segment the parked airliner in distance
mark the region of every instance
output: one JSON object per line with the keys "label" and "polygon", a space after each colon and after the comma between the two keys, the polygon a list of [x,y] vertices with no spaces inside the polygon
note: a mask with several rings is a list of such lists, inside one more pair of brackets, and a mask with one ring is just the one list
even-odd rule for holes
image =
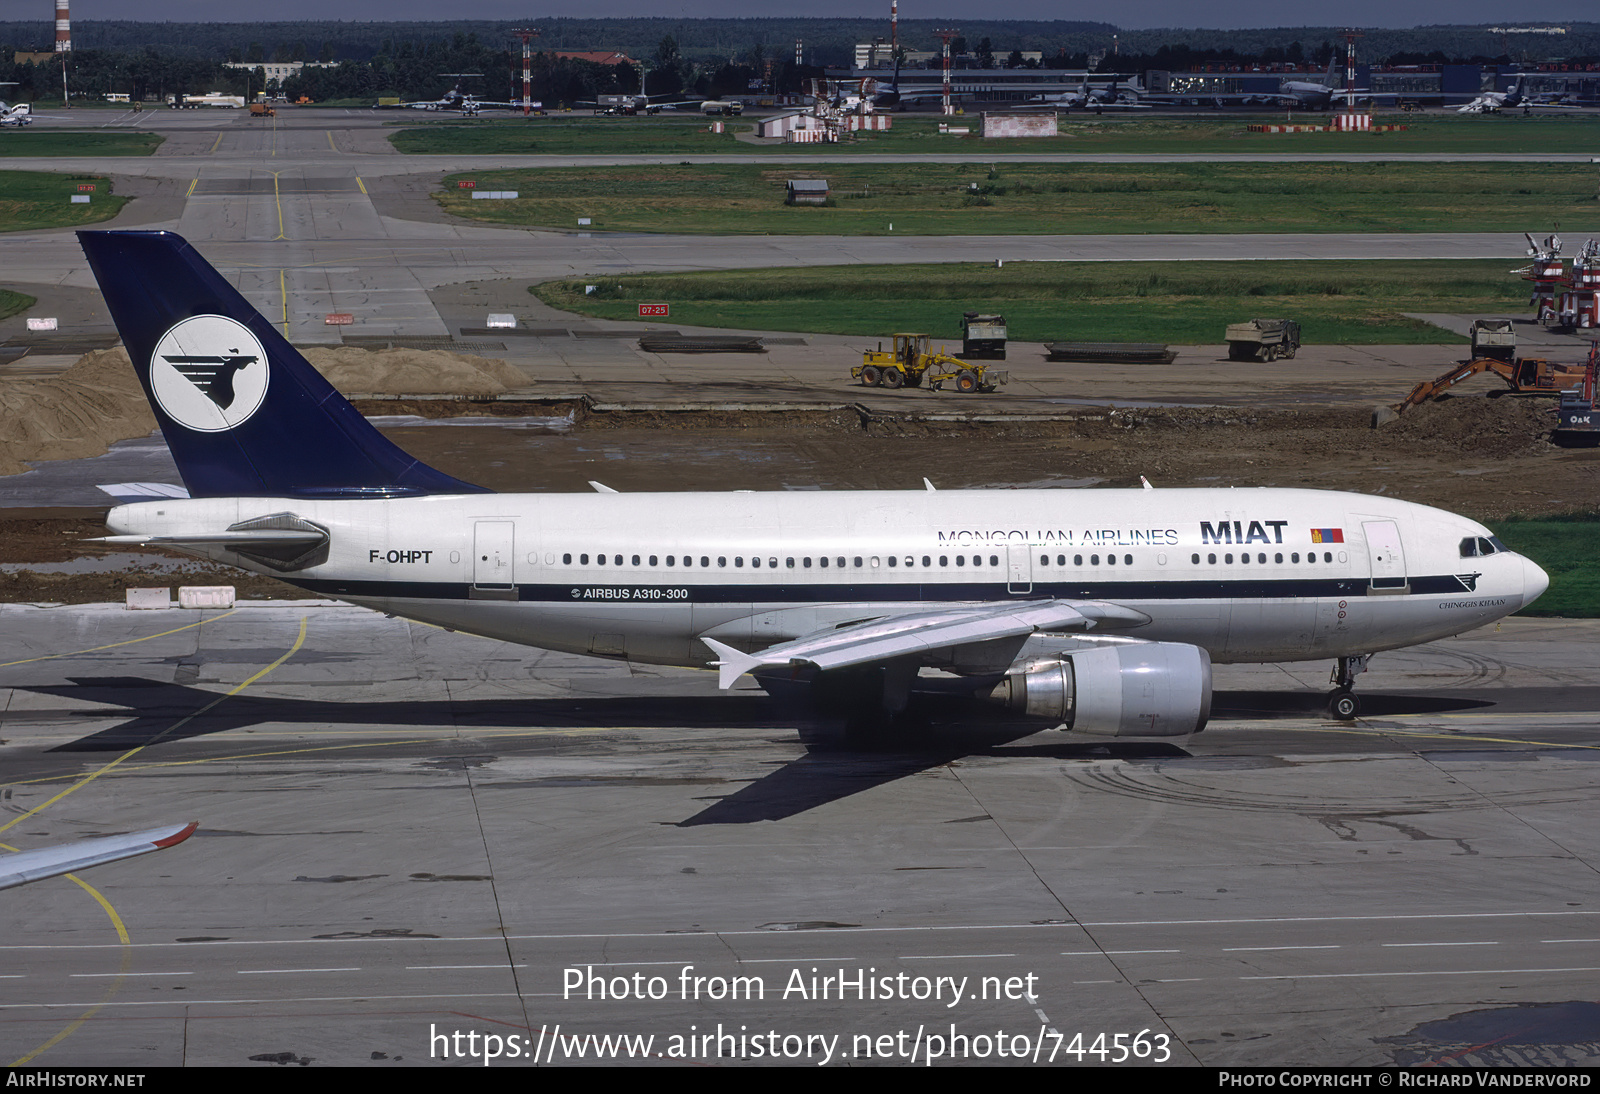
{"label": "parked airliner in distance", "polygon": [[1210,712],[1212,662],[1335,661],[1331,713],[1348,720],[1359,708],[1351,685],[1371,654],[1457,634],[1515,612],[1544,592],[1547,575],[1474,521],[1422,505],[1350,493],[1277,489],[1172,489],[496,494],[419,463],[384,438],[180,237],[169,232],[86,231],[78,234],[191,497],[119,505],[108,514],[109,542],[165,545],[286,581],[314,593],[485,637],[601,657],[717,669],[724,688],[747,672],[770,690],[800,686],[849,710],[862,730],[894,721],[917,691],[963,692],[1083,733],[1176,736],[1203,729]]}

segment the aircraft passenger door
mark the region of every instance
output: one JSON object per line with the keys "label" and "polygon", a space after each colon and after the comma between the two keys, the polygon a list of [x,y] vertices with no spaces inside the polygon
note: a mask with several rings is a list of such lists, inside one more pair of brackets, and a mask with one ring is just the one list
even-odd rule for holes
{"label": "aircraft passenger door", "polygon": [[1402,542],[1396,521],[1369,521],[1362,524],[1371,568],[1370,590],[1374,592],[1403,592],[1407,587],[1407,574]]}
{"label": "aircraft passenger door", "polygon": [[1026,545],[1008,544],[1007,551],[1008,577],[1008,593],[1017,595],[1032,593],[1032,557],[1034,548]]}
{"label": "aircraft passenger door", "polygon": [[475,588],[508,590],[514,588],[514,521],[476,521],[474,529],[473,584]]}

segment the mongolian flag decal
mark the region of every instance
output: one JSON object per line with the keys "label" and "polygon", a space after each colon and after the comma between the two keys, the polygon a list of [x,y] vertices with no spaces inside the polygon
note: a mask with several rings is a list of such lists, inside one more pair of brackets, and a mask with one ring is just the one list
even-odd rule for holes
{"label": "mongolian flag decal", "polygon": [[1312,543],[1344,543],[1342,528],[1314,528],[1310,530]]}

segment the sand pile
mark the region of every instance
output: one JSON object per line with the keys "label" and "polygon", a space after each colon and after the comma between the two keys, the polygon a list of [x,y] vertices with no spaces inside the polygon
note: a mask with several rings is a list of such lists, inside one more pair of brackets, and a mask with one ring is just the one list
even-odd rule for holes
{"label": "sand pile", "polygon": [[492,395],[529,384],[526,375],[504,361],[439,350],[396,349],[370,350],[349,346],[303,349],[304,356],[342,393],[402,395],[415,394]]}
{"label": "sand pile", "polygon": [[[68,370],[53,378],[14,380],[0,387],[0,476],[26,472],[25,460],[75,459],[99,455],[118,440],[150,435],[157,424],[124,349],[120,347],[87,353]],[[304,355],[340,392],[376,394],[435,394],[490,395],[527,384],[526,376],[503,361],[442,351],[400,349],[373,351],[351,347],[309,348]]]}
{"label": "sand pile", "polygon": [[102,454],[113,441],[149,435],[157,425],[125,351],[118,347],[88,353],[63,374],[47,379],[20,379],[0,385],[0,474],[15,474],[28,470],[21,461],[82,458]]}

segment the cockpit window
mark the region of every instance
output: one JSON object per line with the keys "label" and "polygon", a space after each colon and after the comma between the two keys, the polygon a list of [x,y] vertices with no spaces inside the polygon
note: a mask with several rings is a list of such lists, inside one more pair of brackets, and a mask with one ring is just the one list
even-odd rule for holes
{"label": "cockpit window", "polygon": [[[1509,548],[1495,536],[1490,536],[1487,541],[1493,551],[1500,552],[1508,552]],[[1484,550],[1485,555],[1491,552],[1488,550]]]}
{"label": "cockpit window", "polygon": [[1466,537],[1461,540],[1460,545],[1460,557],[1465,558],[1479,557],[1480,552],[1478,545],[1479,541],[1477,537]]}
{"label": "cockpit window", "polygon": [[1469,558],[1492,555],[1496,553],[1508,551],[1507,547],[1495,537],[1466,537],[1460,541],[1460,557]]}

